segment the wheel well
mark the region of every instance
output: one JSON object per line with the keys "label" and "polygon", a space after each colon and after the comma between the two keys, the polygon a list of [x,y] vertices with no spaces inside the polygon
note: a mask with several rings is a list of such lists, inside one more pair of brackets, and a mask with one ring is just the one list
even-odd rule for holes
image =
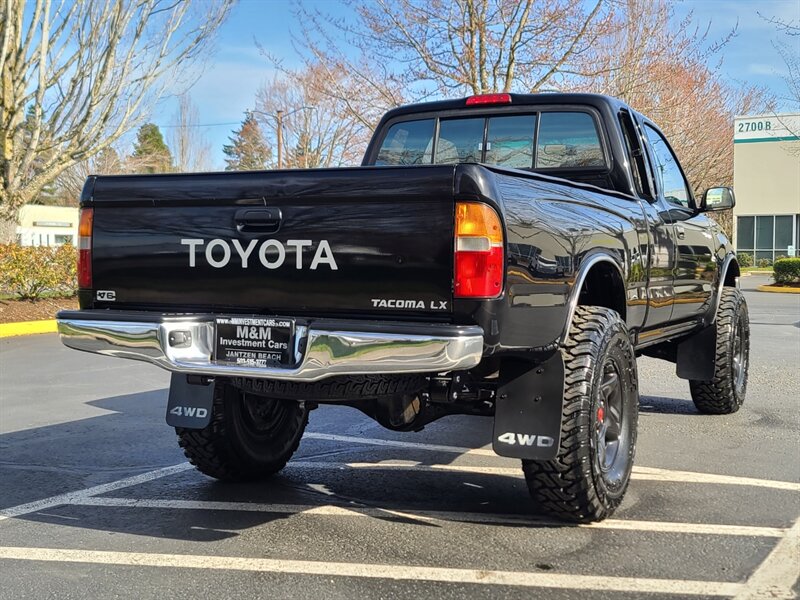
{"label": "wheel well", "polygon": [[729,265],[725,274],[725,279],[723,285],[725,287],[736,287],[736,278],[740,277],[740,268],[736,259],[732,259]]}
{"label": "wheel well", "polygon": [[594,265],[587,274],[583,282],[579,297],[578,304],[585,306],[600,306],[612,309],[619,313],[624,321],[626,317],[626,306],[625,287],[621,276],[617,268],[609,262],[604,261]]}

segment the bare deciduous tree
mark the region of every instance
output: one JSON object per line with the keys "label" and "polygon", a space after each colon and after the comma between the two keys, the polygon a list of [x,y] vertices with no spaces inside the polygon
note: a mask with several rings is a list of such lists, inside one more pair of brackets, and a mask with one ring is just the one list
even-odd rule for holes
{"label": "bare deciduous tree", "polygon": [[88,159],[75,164],[64,171],[56,180],[57,186],[61,195],[73,205],[77,205],[84,183],[89,175],[109,175],[129,172],[126,161],[121,153],[113,146],[109,146]]}
{"label": "bare deciduous tree", "polygon": [[[665,0],[627,0],[620,8],[610,32],[599,40],[594,49],[596,64],[593,77],[575,82],[578,89],[603,93],[621,98],[657,123],[667,136],[679,158],[696,195],[715,185],[733,185],[733,119],[735,115],[764,110],[770,105],[770,98],[763,90],[753,86],[733,85],[725,80],[719,67],[721,51],[735,31],[716,41],[709,40],[707,32],[692,25],[691,15],[680,21],[676,19],[672,5]],[[730,215],[720,216],[724,228],[730,231]]]}
{"label": "bare deciduous tree", "polygon": [[333,30],[344,36],[362,56],[372,57],[377,62],[404,65],[403,71],[392,74],[400,84],[415,91],[452,95],[468,93],[477,94],[494,91],[536,91],[555,84],[565,75],[586,74],[583,59],[606,29],[610,21],[613,3],[608,0],[477,0],[376,0],[355,6],[356,22],[327,17],[318,11],[301,9],[302,21],[306,26],[301,43],[315,58],[340,59],[345,55],[338,38],[331,35]]}
{"label": "bare deciduous tree", "polygon": [[[655,120],[669,136],[697,193],[709,186],[732,183],[733,149],[732,140],[733,115],[768,109],[771,99],[764,89],[733,84],[724,78],[720,65],[722,50],[735,31],[717,41],[709,38],[707,29],[696,26],[692,14],[679,21],[669,0],[378,0],[365,4],[351,2],[351,15],[337,18],[301,5],[298,10],[303,31],[293,39],[307,73],[316,72],[314,87],[325,97],[341,104],[346,114],[372,130],[383,111],[406,102],[489,92],[536,92],[547,88],[605,93],[619,97]],[[305,98],[280,98],[287,111],[309,103]],[[270,57],[279,68],[281,61]]]}
{"label": "bare deciduous tree", "polygon": [[[293,39],[305,66],[305,77],[313,79],[313,89],[320,105],[326,97],[336,108],[340,118],[357,123],[352,132],[354,143],[349,147],[354,157],[362,153],[372,130],[386,110],[411,101],[421,101],[431,97],[494,91],[534,91],[563,84],[564,77],[588,75],[586,58],[598,38],[606,32],[611,21],[613,0],[483,0],[377,0],[369,3],[350,2],[354,19],[340,19],[300,5],[296,13],[302,25],[302,32]],[[281,59],[264,52],[288,78],[298,77],[296,71],[282,69]],[[343,157],[333,161],[351,164],[355,159]]]}
{"label": "bare deciduous tree", "polygon": [[[775,26],[777,31],[785,36],[782,40],[773,43],[784,62],[786,70],[783,76],[788,94],[779,99],[787,103],[792,111],[800,111],[800,22],[782,20],[775,17],[767,17],[759,12],[759,16]],[[800,136],[800,127],[795,120],[787,119],[782,119],[779,115],[778,119],[792,136]],[[789,149],[790,153],[795,154],[799,152],[795,149]]]}
{"label": "bare deciduous tree", "polygon": [[330,167],[359,164],[363,151],[372,129],[352,113],[350,107],[358,94],[357,90],[351,90],[348,99],[339,98],[335,95],[326,93],[325,83],[329,76],[339,81],[347,78],[344,72],[333,72],[331,66],[311,65],[304,69],[286,72],[261,88],[257,96],[257,112],[259,119],[266,131],[273,147],[277,144],[277,111],[283,111],[285,116],[281,119],[283,168],[298,168]]}
{"label": "bare deciduous tree", "polygon": [[[232,0],[71,0],[2,0],[0,9],[0,213],[8,218],[14,215],[19,206],[33,199],[42,188],[71,166],[107,148],[126,132],[140,124],[155,101],[202,57],[218,27],[228,15]],[[30,135],[24,136],[25,112],[31,106]]]}
{"label": "bare deciduous tree", "polygon": [[184,172],[197,172],[210,170],[211,166],[210,154],[211,146],[204,131],[199,125],[199,115],[197,107],[192,101],[189,93],[178,96],[178,109],[168,130],[168,144],[173,154],[174,165],[177,171]]}

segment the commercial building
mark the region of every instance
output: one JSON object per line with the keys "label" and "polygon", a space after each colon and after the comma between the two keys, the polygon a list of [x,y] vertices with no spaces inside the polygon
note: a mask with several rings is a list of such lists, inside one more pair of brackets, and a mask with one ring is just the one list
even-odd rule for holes
{"label": "commercial building", "polygon": [[16,228],[16,237],[19,244],[23,246],[58,246],[66,243],[77,244],[79,211],[77,207],[67,207],[36,205],[23,205],[18,215],[18,224]]}
{"label": "commercial building", "polygon": [[737,117],[734,122],[734,189],[736,197],[734,238],[737,253],[747,253],[753,257],[755,264],[764,259],[772,262],[781,256],[798,256],[800,245],[800,114],[772,114]]}

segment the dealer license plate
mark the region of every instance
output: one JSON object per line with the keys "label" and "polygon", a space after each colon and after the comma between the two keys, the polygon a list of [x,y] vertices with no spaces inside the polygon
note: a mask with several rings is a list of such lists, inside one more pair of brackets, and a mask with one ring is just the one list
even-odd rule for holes
{"label": "dealer license plate", "polygon": [[254,367],[287,367],[294,363],[292,355],[294,328],[294,321],[290,319],[283,319],[229,316],[216,318],[216,344],[215,361],[219,364]]}

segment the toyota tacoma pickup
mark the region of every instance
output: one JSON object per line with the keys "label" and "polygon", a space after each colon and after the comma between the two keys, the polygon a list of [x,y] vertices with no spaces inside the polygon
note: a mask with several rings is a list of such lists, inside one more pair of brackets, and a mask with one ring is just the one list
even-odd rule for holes
{"label": "toyota tacoma pickup", "polygon": [[619,506],[629,482],[636,446],[638,406],[637,355],[648,355],[676,363],[676,376],[687,379],[695,405],[701,413],[726,414],[739,410],[746,393],[749,345],[748,309],[738,287],[739,266],[729,240],[708,213],[733,207],[733,191],[719,186],[696,198],[674,151],[655,123],[618,100],[597,94],[494,94],[400,107],[387,113],[378,125],[360,168],[89,177],[82,192],[79,243],[79,310],[58,313],[62,343],[74,349],[153,363],[172,373],[166,416],[189,460],[203,473],[222,480],[263,479],[282,469],[298,446],[311,410],[325,402],[354,407],[394,431],[417,431],[438,418],[456,414],[493,417],[493,451],[520,460],[536,511],[575,522],[604,519]]}

